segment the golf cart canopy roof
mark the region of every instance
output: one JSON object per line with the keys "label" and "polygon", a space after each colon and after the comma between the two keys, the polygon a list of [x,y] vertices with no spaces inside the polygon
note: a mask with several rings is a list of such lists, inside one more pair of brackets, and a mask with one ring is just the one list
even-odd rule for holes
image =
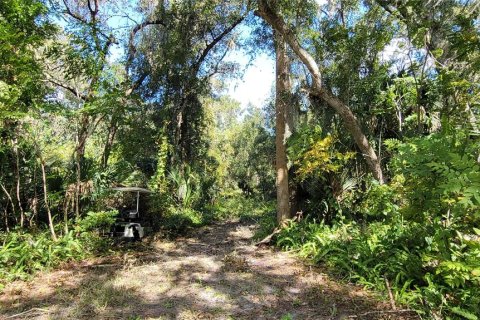
{"label": "golf cart canopy roof", "polygon": [[147,189],[136,187],[113,187],[112,190],[124,192],[130,192],[147,193],[151,193],[151,191]]}

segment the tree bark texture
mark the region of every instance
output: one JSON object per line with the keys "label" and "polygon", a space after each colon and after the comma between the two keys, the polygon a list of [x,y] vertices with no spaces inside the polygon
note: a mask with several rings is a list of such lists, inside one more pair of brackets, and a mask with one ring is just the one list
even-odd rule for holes
{"label": "tree bark texture", "polygon": [[344,125],[353,137],[356,144],[362,153],[375,179],[383,184],[384,180],[380,162],[374,150],[368,141],[354,114],[346,104],[327,89],[322,86],[322,79],[320,70],[317,64],[313,58],[300,44],[294,33],[289,28],[284,21],[270,6],[267,0],[259,0],[259,10],[255,13],[262,17],[266,22],[272,26],[275,31],[282,35],[285,41],[307,68],[312,76],[313,86],[313,94],[318,96],[340,116]]}
{"label": "tree bark texture", "polygon": [[276,170],[277,200],[277,221],[280,226],[285,220],[290,218],[289,199],[288,171],[286,149],[286,136],[287,114],[290,92],[289,69],[289,64],[286,49],[286,44],[280,34],[276,34],[275,38],[276,60],[276,98],[275,102],[276,122]]}

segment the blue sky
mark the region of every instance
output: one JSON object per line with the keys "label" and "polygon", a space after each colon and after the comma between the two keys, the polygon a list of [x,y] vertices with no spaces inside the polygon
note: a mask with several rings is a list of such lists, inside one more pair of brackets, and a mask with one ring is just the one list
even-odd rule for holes
{"label": "blue sky", "polygon": [[240,102],[242,107],[245,108],[250,104],[260,109],[264,104],[266,100],[270,98],[275,78],[275,64],[273,58],[264,53],[256,56],[252,62],[249,61],[249,57],[240,51],[233,51],[227,58],[235,61],[240,64],[241,69],[245,71],[242,78],[237,80],[232,79],[228,85],[228,93],[231,97]]}

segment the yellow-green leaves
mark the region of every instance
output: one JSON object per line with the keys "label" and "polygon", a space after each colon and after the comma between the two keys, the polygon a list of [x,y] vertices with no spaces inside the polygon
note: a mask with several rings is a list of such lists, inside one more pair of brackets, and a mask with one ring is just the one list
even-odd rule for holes
{"label": "yellow-green leaves", "polygon": [[299,157],[299,159],[294,163],[298,166],[297,173],[302,180],[313,175],[318,175],[324,172],[337,172],[347,160],[353,157],[354,153],[350,152],[342,153],[337,151],[333,148],[335,139],[330,135],[313,143],[309,150]]}
{"label": "yellow-green leaves", "polygon": [[310,177],[320,177],[325,173],[337,172],[346,162],[354,156],[354,152],[341,152],[335,147],[336,139],[333,135],[322,136],[320,127],[303,127],[289,139],[288,157],[292,161],[300,180],[304,180]]}

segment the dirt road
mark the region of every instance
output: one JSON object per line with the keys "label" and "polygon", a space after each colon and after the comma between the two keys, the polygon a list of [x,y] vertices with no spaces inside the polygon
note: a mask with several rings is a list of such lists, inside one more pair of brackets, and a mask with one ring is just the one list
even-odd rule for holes
{"label": "dirt road", "polygon": [[32,281],[12,283],[6,287],[0,298],[0,318],[9,319],[283,319],[406,319],[407,315],[388,312],[389,306],[358,287],[337,283],[318,270],[311,269],[287,253],[274,251],[268,248],[256,248],[253,244],[254,225],[231,220],[196,230],[188,236],[171,241],[159,240],[140,246],[136,252],[119,256],[76,263],[57,271],[40,274]]}

